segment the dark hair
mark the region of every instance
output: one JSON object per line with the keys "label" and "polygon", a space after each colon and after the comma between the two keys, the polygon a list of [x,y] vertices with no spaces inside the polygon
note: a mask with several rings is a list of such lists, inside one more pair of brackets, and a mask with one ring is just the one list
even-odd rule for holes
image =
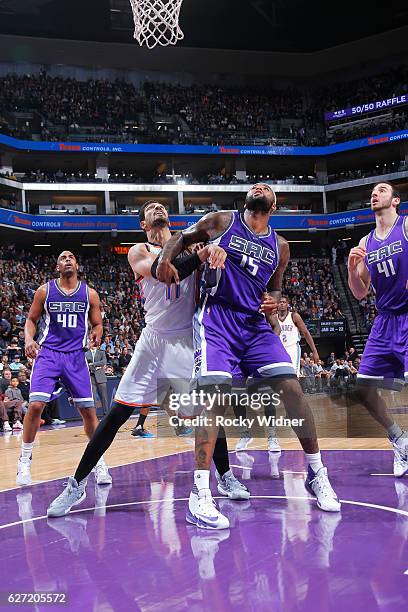
{"label": "dark hair", "polygon": [[[73,255],[76,262],[77,263],[78,263],[78,259],[76,255],[73,253],[71,252],[73,251],[67,251]],[[64,253],[65,251],[66,250],[62,251],[58,256],[57,261],[58,262],[63,252]]]}
{"label": "dark hair", "polygon": [[380,181],[373,186],[373,190],[377,185],[382,184],[384,184],[390,186],[392,190],[392,198],[397,198],[401,199],[401,197],[400,192],[396,189],[395,188],[393,184],[387,181]]}
{"label": "dark hair", "polygon": [[158,202],[155,200],[148,200],[140,207],[139,212],[139,221],[144,221],[145,219],[145,209],[151,204],[155,204]]}

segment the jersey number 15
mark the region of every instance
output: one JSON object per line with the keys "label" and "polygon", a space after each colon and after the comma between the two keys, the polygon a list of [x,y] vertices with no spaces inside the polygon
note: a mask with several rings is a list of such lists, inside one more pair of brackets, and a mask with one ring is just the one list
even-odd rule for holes
{"label": "jersey number 15", "polygon": [[250,257],[249,257],[245,254],[244,254],[241,261],[240,266],[246,269],[250,274],[254,276],[256,275],[259,268],[258,264],[256,263],[255,262],[254,258]]}

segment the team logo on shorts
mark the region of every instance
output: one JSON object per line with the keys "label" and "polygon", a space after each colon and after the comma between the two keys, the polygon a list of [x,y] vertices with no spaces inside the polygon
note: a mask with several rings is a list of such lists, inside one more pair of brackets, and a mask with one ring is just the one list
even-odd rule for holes
{"label": "team logo on shorts", "polygon": [[198,374],[200,371],[201,370],[202,358],[201,350],[197,350],[199,351],[195,351],[194,356],[194,375]]}

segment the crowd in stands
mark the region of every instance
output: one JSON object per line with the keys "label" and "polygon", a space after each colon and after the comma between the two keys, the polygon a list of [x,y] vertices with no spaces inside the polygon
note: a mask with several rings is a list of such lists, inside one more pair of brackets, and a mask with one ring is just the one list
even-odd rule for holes
{"label": "crowd in stands", "polygon": [[294,259],[290,260],[288,268],[285,274],[283,285],[283,292],[288,298],[293,309],[297,311],[304,320],[325,318],[330,320],[344,317],[340,307],[340,299],[335,287],[335,285],[329,258],[323,259],[310,258],[305,260],[301,259],[298,260]]}
{"label": "crowd in stands", "polygon": [[51,172],[38,169],[37,170],[24,173],[5,172],[0,174],[0,178],[21,182],[40,183],[76,183],[80,182],[87,183],[92,182],[105,183],[161,184],[221,185],[226,184],[252,184],[259,181],[271,184],[316,184],[316,177],[311,175],[278,175],[274,173],[268,174],[249,174],[244,178],[239,178],[234,174],[226,173],[223,169],[218,172],[210,172],[204,175],[195,175],[191,172],[185,173],[173,173],[161,172],[154,174],[139,176],[132,172],[119,171],[113,171],[103,178],[94,173],[79,171],[71,172],[65,172],[60,169],[55,172]]}
{"label": "crowd in stands", "polygon": [[361,359],[354,347],[351,347],[338,358],[333,351],[325,361],[321,360],[315,361],[311,352],[309,356],[305,352],[300,360],[300,381],[302,388],[305,393],[319,393],[332,391],[336,392],[349,389],[355,384],[360,365]]}
{"label": "crowd in stands", "polygon": [[[255,86],[248,89],[195,84],[187,86],[146,81],[143,85],[137,86],[123,80],[94,80],[80,81],[73,78],[52,77],[44,71],[28,75],[9,74],[0,78],[0,132],[30,139],[33,133],[44,140],[60,140],[66,138],[84,140],[131,142],[155,142],[221,145],[235,144],[292,145],[307,145],[326,144],[392,130],[405,129],[408,125],[408,116],[402,107],[395,111],[386,112],[376,123],[368,120],[364,127],[358,123],[351,129],[334,124],[327,130],[324,121],[324,111],[337,109],[406,93],[408,69],[402,66],[373,77],[333,83],[323,88],[302,90],[294,88],[257,90]],[[32,112],[32,119],[22,125],[11,120],[13,112]]]}

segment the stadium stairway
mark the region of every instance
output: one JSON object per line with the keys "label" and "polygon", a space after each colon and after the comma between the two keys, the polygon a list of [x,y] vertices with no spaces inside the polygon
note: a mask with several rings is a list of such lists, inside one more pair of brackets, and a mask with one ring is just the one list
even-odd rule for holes
{"label": "stadium stairway", "polygon": [[346,283],[341,268],[344,266],[338,265],[332,267],[332,270],[337,292],[340,297],[340,302],[341,308],[347,320],[349,331],[351,335],[361,332],[359,318],[355,310],[354,311],[351,294]]}

